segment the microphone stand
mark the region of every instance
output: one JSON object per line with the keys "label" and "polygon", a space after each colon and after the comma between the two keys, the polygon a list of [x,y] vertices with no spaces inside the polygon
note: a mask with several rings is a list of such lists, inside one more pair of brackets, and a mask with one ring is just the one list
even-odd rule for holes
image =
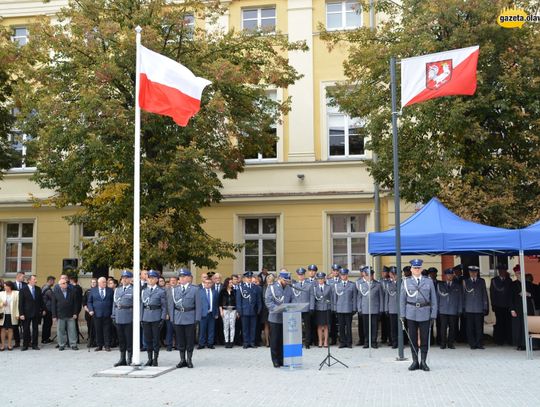
{"label": "microphone stand", "polygon": [[[331,354],[330,349],[330,340],[328,340],[327,343],[327,355],[320,364],[319,370],[321,370],[323,366],[327,366],[330,367],[334,365],[339,363],[340,364],[347,368],[349,367],[346,364],[339,360]],[[328,329],[329,329],[331,318],[330,302],[328,299],[324,301],[327,303],[327,307],[326,314],[327,312]]]}

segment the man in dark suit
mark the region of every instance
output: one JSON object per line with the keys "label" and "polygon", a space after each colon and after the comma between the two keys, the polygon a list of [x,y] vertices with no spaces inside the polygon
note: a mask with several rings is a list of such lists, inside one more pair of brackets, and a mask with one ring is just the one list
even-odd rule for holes
{"label": "man in dark suit", "polygon": [[[83,298],[83,291],[82,287],[78,284],[78,277],[75,275],[71,275],[73,276],[69,277],[70,285],[73,289],[74,291],[77,309],[75,310],[77,311],[77,315],[79,315],[82,308]],[[79,343],[80,331],[79,327],[78,318],[75,320],[77,335],[77,343]]]}
{"label": "man in dark suit", "polygon": [[[16,275],[15,282],[15,290],[19,291],[27,285],[28,284],[24,281],[25,273],[24,271],[18,271]],[[14,339],[15,345],[14,343],[14,348],[18,348],[20,345],[21,340],[20,331],[20,325],[14,325]]]}
{"label": "man in dark suit", "polygon": [[53,321],[57,321],[57,336],[59,351],[63,351],[67,345],[71,346],[71,349],[78,350],[76,342],[77,338],[76,334],[75,321],[77,317],[76,310],[76,301],[75,296],[72,290],[68,288],[68,281],[67,277],[61,277],[58,284],[53,289],[54,298],[53,296],[52,311]]}
{"label": "man in dark suit", "polygon": [[202,281],[203,288],[199,288],[199,293],[201,308],[201,312],[199,334],[199,345],[197,349],[204,349],[206,346],[210,349],[214,349],[215,329],[215,322],[218,316],[218,298],[215,292],[212,288],[212,281],[209,277]]}
{"label": "man in dark suit", "polygon": [[106,351],[110,351],[111,341],[111,334],[112,322],[111,317],[113,305],[113,289],[106,287],[107,281],[105,277],[100,277],[98,280],[98,286],[92,289],[91,290],[88,296],[87,306],[90,314],[93,318],[94,322],[96,337],[97,347],[94,351],[102,351],[104,346]]}
{"label": "man in dark suit", "polygon": [[26,351],[30,345],[30,341],[33,350],[39,350],[38,343],[38,332],[41,316],[45,314],[45,307],[42,296],[41,289],[36,284],[36,277],[32,275],[29,277],[28,284],[19,291],[19,317],[23,322],[23,344],[22,351]]}

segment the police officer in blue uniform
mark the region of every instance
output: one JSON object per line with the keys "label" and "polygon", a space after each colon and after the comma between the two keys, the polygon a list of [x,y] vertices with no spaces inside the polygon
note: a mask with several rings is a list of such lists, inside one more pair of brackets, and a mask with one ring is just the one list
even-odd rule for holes
{"label": "police officer in blue uniform", "polygon": [[[426,362],[429,346],[430,329],[432,321],[435,321],[438,311],[437,294],[432,279],[422,275],[422,268],[423,260],[419,259],[410,260],[412,276],[403,280],[403,285],[400,296],[400,306],[404,313],[407,323],[413,362],[409,367],[411,371],[419,369],[426,371],[430,370]],[[421,361],[419,365],[418,342],[420,338]]]}
{"label": "police officer in blue uniform", "polygon": [[[388,314],[381,310],[379,316],[381,328],[381,344],[390,343],[390,334],[389,319]],[[386,291],[386,287],[390,280],[389,273],[389,267],[385,265],[381,272],[381,277],[379,281],[381,283],[383,290],[383,310],[384,308],[384,294]]]}
{"label": "police officer in blue uniform", "polygon": [[[133,348],[132,344],[133,340],[132,336],[133,326],[133,288],[132,281],[133,275],[131,271],[124,270],[121,275],[121,285],[114,290],[113,301],[112,320],[116,327],[120,354],[120,360],[114,366],[121,366],[130,365],[132,360]],[[126,358],[127,351],[127,360]]]}
{"label": "police officer in blue uniform", "polygon": [[[312,295],[312,284],[306,280],[305,275],[307,270],[301,267],[296,270],[298,277],[298,281],[292,284],[292,290],[293,294],[292,301],[294,303],[305,303],[310,304]],[[309,349],[312,342],[311,333],[312,335],[311,318],[313,312],[310,312],[309,305],[302,311],[303,339],[305,344],[305,348]]]}
{"label": "police officer in blue uniform", "polygon": [[195,340],[195,328],[196,322],[201,320],[201,305],[200,296],[198,295],[199,287],[191,284],[192,274],[190,270],[181,267],[178,272],[179,284],[172,289],[168,306],[168,311],[169,319],[172,321],[177,343],[176,345],[180,354],[180,362],[175,366],[178,368],[186,367],[193,368],[192,358]]}
{"label": "police officer in blue uniform", "polygon": [[157,285],[160,274],[157,271],[151,270],[148,273],[148,284],[141,292],[141,318],[144,336],[147,346],[148,360],[144,366],[158,366],[158,360],[160,345],[160,329],[166,318],[167,312],[166,295],[165,290]]}
{"label": "police officer in blue uniform", "polygon": [[395,350],[398,346],[398,325],[397,314],[398,310],[397,285],[396,276],[397,270],[395,266],[391,266],[389,269],[389,280],[386,285],[385,289],[384,306],[384,312],[388,315],[389,321],[389,344]]}
{"label": "police officer in blue uniform", "polygon": [[348,280],[349,269],[345,268],[339,269],[340,281],[332,285],[333,291],[333,302],[337,317],[339,328],[339,339],[340,343],[339,348],[352,348],[352,322],[353,312],[356,312],[357,306],[357,292],[355,284]]}
{"label": "police officer in blue uniform", "polygon": [[368,339],[363,347],[368,349],[370,341],[373,348],[378,348],[377,339],[378,324],[379,316],[384,310],[384,294],[383,285],[378,281],[374,279],[374,269],[368,265],[362,268],[367,275],[367,279],[359,280],[356,285],[357,289],[357,307],[359,315],[362,315],[364,333],[364,337]]}
{"label": "police officer in blue uniform", "polygon": [[[316,319],[316,313],[312,311],[310,320],[311,330],[311,343],[308,345],[315,345],[316,340],[318,335]],[[317,280],[316,275],[318,272],[318,268],[316,264],[311,264],[307,266],[308,273],[307,271],[308,278],[307,276],[306,280],[308,281],[313,285],[317,284]]]}
{"label": "police officer in blue uniform", "polygon": [[312,286],[312,293],[311,297],[310,310],[313,310],[315,315],[315,325],[317,329],[318,343],[319,348],[328,346],[328,339],[329,333],[328,328],[330,320],[330,316],[332,305],[332,289],[326,282],[326,274],[322,272],[318,272],[316,275],[316,281]]}
{"label": "police officer in blue uniform", "polygon": [[243,348],[255,348],[255,341],[257,317],[262,309],[262,303],[261,292],[256,285],[252,283],[253,272],[248,271],[244,273],[244,282],[240,283],[236,292],[236,308],[242,322],[243,344]]}
{"label": "police officer in blue uniform", "polygon": [[276,368],[283,366],[283,315],[279,312],[275,312],[275,309],[282,304],[292,302],[292,291],[290,285],[291,275],[286,269],[282,269],[279,274],[277,280],[267,288],[265,295],[265,303],[269,311],[268,320],[270,324],[270,349],[273,366]]}
{"label": "police officer in blue uniform", "polygon": [[479,271],[479,266],[468,266],[470,277],[463,281],[463,294],[464,298],[463,302],[464,312],[466,316],[466,332],[467,340],[471,349],[484,349],[483,342],[483,334],[484,316],[488,314],[489,310],[488,298],[485,280],[478,277]]}
{"label": "police officer in blue uniform", "polygon": [[437,290],[439,310],[439,316],[441,323],[441,331],[440,336],[441,342],[440,349],[446,349],[444,348],[454,349],[455,336],[458,317],[462,312],[463,306],[463,297],[462,288],[455,280],[455,274],[453,268],[449,268],[444,271],[446,281],[440,281],[437,285]]}

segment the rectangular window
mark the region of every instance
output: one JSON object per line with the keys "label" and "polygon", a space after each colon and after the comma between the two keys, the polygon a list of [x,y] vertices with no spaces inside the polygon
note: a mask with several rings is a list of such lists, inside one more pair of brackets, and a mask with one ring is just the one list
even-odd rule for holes
{"label": "rectangular window", "polygon": [[330,106],[327,101],[327,118],[329,154],[329,158],[336,157],[343,158],[363,156],[365,154],[364,143],[364,120],[357,118],[351,118],[345,114],[339,111],[338,107]]}
{"label": "rectangular window", "polygon": [[351,0],[335,2],[326,2],[326,26],[328,30],[341,30],[358,28],[362,26],[362,8],[358,1]]}
{"label": "rectangular window", "polygon": [[34,226],[33,222],[26,222],[24,223],[6,223],[6,242],[5,273],[15,273],[19,271],[23,271],[26,273],[32,273],[33,233]]}
{"label": "rectangular window", "polygon": [[277,247],[276,243],[277,233],[277,219],[274,217],[270,218],[247,218],[243,219],[244,260],[244,271],[259,272],[263,267],[270,271],[276,271],[277,267]]}
{"label": "rectangular window", "polygon": [[26,45],[28,42],[28,31],[27,27],[14,27],[13,30],[13,35],[11,36],[11,40],[16,43],[20,46]]}
{"label": "rectangular window", "polygon": [[[17,159],[12,168],[15,169],[35,169],[36,165],[37,150],[32,136],[23,133],[16,129],[12,129],[11,133],[8,136],[8,140],[11,144],[12,149],[16,152]],[[13,117],[19,115],[19,109],[13,107],[12,112]]]}
{"label": "rectangular window", "polygon": [[366,215],[355,214],[351,215],[333,215],[330,217],[331,225],[331,252],[332,264],[336,263],[353,271],[359,271],[360,267],[366,264]]}
{"label": "rectangular window", "polygon": [[259,30],[265,32],[274,32],[276,25],[276,9],[274,5],[269,7],[259,8],[242,9],[242,29],[249,31],[255,31]]}
{"label": "rectangular window", "polygon": [[[246,157],[246,163],[253,163],[269,161],[275,161],[277,158],[277,138],[275,143],[272,147],[270,151],[262,152],[256,154],[252,156]],[[266,93],[267,97],[274,102],[277,101],[277,90],[268,90]],[[277,136],[277,123],[273,123],[270,127],[269,131],[275,136]]]}

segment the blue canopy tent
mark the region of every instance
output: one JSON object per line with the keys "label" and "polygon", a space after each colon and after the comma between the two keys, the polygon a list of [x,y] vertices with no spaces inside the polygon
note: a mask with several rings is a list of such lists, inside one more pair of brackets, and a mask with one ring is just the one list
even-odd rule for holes
{"label": "blue canopy tent", "polygon": [[[436,198],[432,198],[422,209],[401,224],[401,254],[407,255],[474,254],[486,255],[493,254],[517,254],[520,248],[520,234],[518,230],[512,230],[488,226],[465,220],[461,218],[449,210]],[[368,244],[368,252],[373,256],[395,254],[395,229],[382,232],[369,233]],[[540,236],[540,226],[538,232]]]}
{"label": "blue canopy tent", "polygon": [[[432,198],[421,210],[400,224],[401,254],[406,255],[439,255],[443,254],[458,255],[470,254],[485,255],[493,255],[498,254],[515,255],[519,254],[524,275],[524,251],[540,253],[540,221],[522,230],[513,230],[488,226],[465,220],[461,218],[449,210],[436,198]],[[373,256],[396,255],[396,237],[395,228],[388,231],[369,233],[368,238],[368,252]],[[526,341],[527,358],[531,360],[532,354],[528,341]],[[529,335],[527,321],[524,317],[524,324],[525,336]],[[523,309],[526,309],[525,297],[523,297]],[[522,290],[525,291],[524,279],[522,279]],[[398,270],[399,275],[398,282],[402,271]]]}

